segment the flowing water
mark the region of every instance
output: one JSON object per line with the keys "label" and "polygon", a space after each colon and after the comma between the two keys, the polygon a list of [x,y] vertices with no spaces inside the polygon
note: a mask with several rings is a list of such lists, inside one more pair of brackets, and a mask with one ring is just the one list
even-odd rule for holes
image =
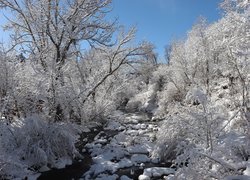
{"label": "flowing water", "polygon": [[[90,168],[94,163],[91,154],[88,150],[82,154],[84,158],[81,160],[76,160],[71,164],[73,165],[69,165],[64,168],[60,169],[52,169],[48,171],[44,172],[42,172],[40,177],[37,179],[41,180],[58,179],[63,180],[80,179]],[[103,127],[100,126],[93,128],[90,132],[81,134],[79,143],[77,145],[79,152],[82,152],[82,149],[86,149],[85,146],[88,143],[94,142],[97,136],[99,138],[104,138],[108,140],[109,141],[105,142],[104,146],[108,144],[110,139],[111,139],[116,135],[122,131],[106,129]],[[169,163],[166,164],[162,163],[157,163],[157,164],[150,162],[145,162],[143,167],[137,166],[139,165],[135,165],[128,167],[119,169],[114,173],[117,174],[120,178],[123,174],[133,179],[138,179],[139,175],[143,174],[143,169],[145,168],[156,167],[169,167],[173,164]],[[136,121],[126,122],[126,126],[132,126],[137,124],[135,123],[139,123],[142,121],[145,125],[154,123],[155,126],[157,126],[157,122],[153,122],[149,119],[152,119],[148,116],[143,120]],[[136,115],[139,116],[145,117],[145,114],[138,115],[138,114],[133,113],[129,113],[128,112],[127,117],[132,117]],[[96,175],[91,178],[96,179]],[[83,141],[83,140],[87,138],[87,141]],[[129,155],[132,156],[132,154]]]}

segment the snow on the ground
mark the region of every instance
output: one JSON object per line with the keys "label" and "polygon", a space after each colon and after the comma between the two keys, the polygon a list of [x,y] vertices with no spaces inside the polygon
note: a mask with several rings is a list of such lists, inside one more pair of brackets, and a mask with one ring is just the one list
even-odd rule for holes
{"label": "snow on the ground", "polygon": [[150,177],[149,176],[142,174],[144,175],[140,175],[138,179],[141,180],[150,180]]}
{"label": "snow on the ground", "polygon": [[[140,175],[138,179],[141,180],[149,180],[154,177],[154,178],[164,176],[162,175],[167,175],[174,174],[175,172],[175,170],[171,168],[159,167],[151,167],[153,168],[148,168],[144,169],[144,171],[142,175]],[[170,179],[169,177],[168,179]]]}
{"label": "snow on the ground", "polygon": [[[145,118],[145,116],[136,114],[131,114],[122,120],[121,119],[114,121],[116,115],[110,118],[110,122],[104,127],[104,131],[100,132],[95,138],[93,142],[86,144],[85,148],[90,152],[93,160],[93,163],[89,171],[84,174],[84,179],[113,179],[117,178],[117,175],[114,175],[119,169],[124,168],[128,168],[134,166],[144,168],[145,163],[156,162],[148,156],[153,151],[154,145],[154,139],[156,131],[153,130],[158,129],[157,124],[152,122]],[[161,174],[163,175],[172,173],[172,171],[168,169],[151,169],[153,175],[157,175]],[[119,177],[124,180],[128,179],[130,178],[126,176]],[[116,116],[125,117],[118,112]],[[149,174],[150,169],[144,172]],[[111,134],[115,132],[117,134]],[[137,123],[140,121],[142,123]],[[109,174],[113,174],[112,176]]]}
{"label": "snow on the ground", "polygon": [[58,169],[63,168],[67,165],[71,165],[72,163],[72,159],[68,157],[64,157],[59,159],[58,159],[55,164],[55,165]]}
{"label": "snow on the ground", "polygon": [[145,162],[143,163],[148,162],[150,161],[150,159],[147,155],[141,154],[134,154],[133,156],[132,154],[131,161],[132,161],[136,163],[142,163]]}
{"label": "snow on the ground", "polygon": [[111,175],[105,174],[102,174],[98,175],[99,176],[95,179],[98,180],[116,180],[119,176],[115,174]]}
{"label": "snow on the ground", "polygon": [[123,175],[120,177],[120,180],[133,180],[127,176]]}
{"label": "snow on the ground", "polygon": [[250,161],[249,159],[248,164],[246,169],[243,173],[245,174],[243,175],[249,176],[249,180],[250,178]]}
{"label": "snow on the ground", "polygon": [[227,180],[249,180],[250,178],[250,176],[242,175],[239,175],[235,176],[228,176],[224,179]]}
{"label": "snow on the ground", "polygon": [[[34,173],[36,174],[28,175],[27,178],[29,180],[36,180],[40,175],[40,173]],[[15,179],[17,180],[19,178]]]}
{"label": "snow on the ground", "polygon": [[143,175],[145,175],[149,177],[159,177],[163,175],[174,174],[175,170],[171,168],[159,167],[151,167],[153,168],[148,168],[144,169],[144,171]]}
{"label": "snow on the ground", "polygon": [[116,121],[110,121],[107,126],[108,127],[104,127],[105,130],[124,130],[125,128],[125,127],[121,125],[122,124]]}
{"label": "snow on the ground", "polygon": [[152,143],[148,143],[150,144],[136,144],[131,146],[127,148],[129,152],[129,153],[134,154],[139,153],[137,154],[141,153],[139,154],[145,154],[151,152],[153,149]]}

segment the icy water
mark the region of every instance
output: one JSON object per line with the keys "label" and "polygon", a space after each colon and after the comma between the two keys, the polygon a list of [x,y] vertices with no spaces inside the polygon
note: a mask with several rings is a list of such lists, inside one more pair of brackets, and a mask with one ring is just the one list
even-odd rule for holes
{"label": "icy water", "polygon": [[[71,164],[73,165],[69,165],[64,168],[60,169],[54,169],[41,173],[41,176],[39,176],[38,180],[57,180],[55,179],[65,180],[80,179],[85,172],[88,171],[90,167],[93,162],[90,153],[86,152],[82,153],[81,154],[83,155],[84,159],[80,160],[76,160]],[[82,133],[80,138],[81,140],[86,139],[87,139],[87,142],[83,141],[80,141],[80,142],[77,146],[81,153],[84,146],[85,144],[94,140],[95,137],[102,129],[103,131],[103,127],[95,127],[91,129],[91,132],[83,133]]]}
{"label": "icy water", "polygon": [[[82,154],[84,158],[83,160],[73,162],[73,164],[61,169],[54,169],[42,173],[38,179],[42,180],[53,179],[71,180],[72,179],[106,179],[120,179],[120,177],[125,175],[132,179],[138,179],[139,175],[143,174],[144,168],[155,167],[170,167],[171,163],[167,164],[153,163],[149,156],[154,147],[155,135],[158,129],[158,122],[153,122],[150,117],[145,114],[131,113],[120,115],[120,114],[110,117],[110,123],[103,127],[95,127],[88,133],[83,133],[81,136],[82,141],[77,145],[80,151],[85,150]],[[86,137],[88,141],[83,141]]]}

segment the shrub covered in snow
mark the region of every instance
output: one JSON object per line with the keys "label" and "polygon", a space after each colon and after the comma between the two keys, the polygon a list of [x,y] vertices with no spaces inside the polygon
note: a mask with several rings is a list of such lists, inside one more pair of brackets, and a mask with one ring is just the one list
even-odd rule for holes
{"label": "shrub covered in snow", "polygon": [[[51,167],[59,167],[64,166],[65,160],[71,160],[75,157],[79,155],[75,147],[75,143],[77,139],[77,132],[80,132],[74,126],[69,124],[49,123],[37,116],[33,116],[23,119],[19,119],[12,123],[8,123],[4,121],[0,122],[1,135],[0,142],[1,162],[3,165],[0,172],[2,176],[7,176],[11,178],[22,176],[26,172],[34,172],[38,171],[41,167],[46,166]],[[23,173],[18,172],[23,170]]]}

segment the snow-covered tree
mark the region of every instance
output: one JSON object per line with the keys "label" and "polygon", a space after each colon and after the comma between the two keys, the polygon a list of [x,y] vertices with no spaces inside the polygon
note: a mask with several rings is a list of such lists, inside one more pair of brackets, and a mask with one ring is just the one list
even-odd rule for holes
{"label": "snow-covered tree", "polygon": [[51,65],[56,66],[58,70],[62,67],[68,57],[76,54],[75,46],[84,41],[91,43],[105,44],[109,43],[113,30],[113,23],[104,22],[104,19],[110,0],[96,0],[92,1],[80,0],[54,0],[56,1],[48,0],[39,1],[35,0],[24,0],[20,1],[12,0],[0,0],[0,7],[8,9],[13,14],[8,18],[9,22],[5,28],[15,31],[12,37],[14,47],[20,45],[24,51],[32,55],[42,66],[46,71]]}
{"label": "snow-covered tree", "polygon": [[[159,107],[155,115],[161,115],[165,120],[157,136],[158,143],[153,154],[167,161],[174,159],[177,164],[184,164],[188,162],[188,165],[178,169],[176,175],[177,179],[193,179],[197,178],[210,179],[221,179],[231,175],[241,174],[242,169],[246,168],[247,160],[249,156],[249,100],[249,80],[250,64],[249,55],[250,29],[249,25],[250,5],[249,1],[245,0],[226,0],[221,3],[224,13],[222,18],[212,24],[206,24],[203,20],[193,26],[193,27],[188,33],[186,39],[173,43],[171,47],[170,60],[170,64],[168,68],[162,66],[159,70],[164,68],[167,78],[171,72],[171,77],[166,79],[167,85],[164,90],[160,94]],[[180,100],[172,98],[172,103],[168,103],[171,95],[178,90],[184,94]]]}

